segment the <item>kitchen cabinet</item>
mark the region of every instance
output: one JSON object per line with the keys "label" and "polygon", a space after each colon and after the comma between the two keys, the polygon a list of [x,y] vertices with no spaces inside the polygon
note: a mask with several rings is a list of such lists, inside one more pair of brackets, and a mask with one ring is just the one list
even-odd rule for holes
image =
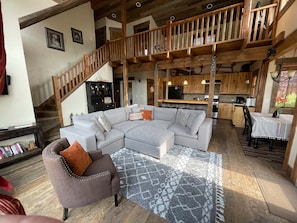
{"label": "kitchen cabinet", "polygon": [[[237,106],[233,105],[232,114],[232,124],[236,127],[244,127],[244,120],[243,107],[241,106]],[[256,111],[255,110],[255,108],[253,107],[249,107],[249,111],[252,112]]]}
{"label": "kitchen cabinet", "polygon": [[218,112],[218,118],[222,119],[226,119],[231,120],[232,118],[232,112],[233,104],[229,103],[219,103]]}
{"label": "kitchen cabinet", "polygon": [[250,83],[251,74],[248,72],[241,72],[239,73],[218,74],[216,77],[216,79],[221,79],[220,94],[249,94],[250,87],[249,83],[245,83],[248,79]]}
{"label": "kitchen cabinet", "polygon": [[188,83],[187,85],[184,85],[184,92],[182,93],[192,93],[203,94],[205,91],[205,85],[203,84],[201,84],[202,79],[203,81],[204,75],[193,75],[191,76],[185,76],[184,79],[185,79],[189,82]]}

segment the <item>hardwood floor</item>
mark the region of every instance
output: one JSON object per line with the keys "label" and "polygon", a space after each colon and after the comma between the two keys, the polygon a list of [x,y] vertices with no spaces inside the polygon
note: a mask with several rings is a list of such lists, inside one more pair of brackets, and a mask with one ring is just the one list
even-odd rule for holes
{"label": "hardwood floor", "polygon": [[[255,177],[255,172],[267,174],[281,177],[283,174],[281,170],[281,164],[270,162],[256,158],[248,157],[244,155],[238,140],[236,131],[229,120],[214,120],[213,132],[213,136],[210,143],[209,150],[223,155],[223,178],[225,206],[225,223],[264,222],[270,222],[285,223],[289,221],[270,214]],[[15,187],[15,191],[14,196],[18,198],[23,204],[28,215],[42,215],[57,218],[62,218],[62,208],[56,197],[43,165],[41,154],[25,161],[0,169],[0,174],[10,181]],[[71,209],[67,221],[72,223],[107,222],[136,222],[143,223],[166,222],[165,220],[157,216],[126,199],[121,198],[119,207],[114,207],[113,197],[111,197],[91,205],[81,208]]]}

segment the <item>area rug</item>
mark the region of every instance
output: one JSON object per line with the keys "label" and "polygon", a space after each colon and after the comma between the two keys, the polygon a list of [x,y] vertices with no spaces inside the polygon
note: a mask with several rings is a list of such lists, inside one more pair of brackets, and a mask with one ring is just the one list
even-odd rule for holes
{"label": "area rug", "polygon": [[209,152],[204,152],[181,146],[174,145],[160,160],[129,149],[124,148],[111,155],[113,161],[118,171],[120,178],[120,195],[130,200],[160,216],[170,222],[198,222],[203,223],[224,222],[224,205],[222,181],[222,155]]}
{"label": "area rug", "polygon": [[258,146],[259,147],[255,148],[252,146],[248,146],[247,135],[242,135],[243,129],[244,128],[236,128],[237,135],[242,148],[245,155],[250,156],[256,157],[270,161],[278,162],[279,163],[283,163],[284,157],[285,157],[285,153],[287,142],[283,141],[276,141],[274,142],[272,150],[269,149],[269,143],[267,140],[263,139],[258,140]]}
{"label": "area rug", "polygon": [[285,179],[280,179],[278,178],[257,173],[256,175],[258,183],[260,187],[265,200],[269,209],[270,213],[279,216],[283,218],[297,223],[297,188],[292,183]]}

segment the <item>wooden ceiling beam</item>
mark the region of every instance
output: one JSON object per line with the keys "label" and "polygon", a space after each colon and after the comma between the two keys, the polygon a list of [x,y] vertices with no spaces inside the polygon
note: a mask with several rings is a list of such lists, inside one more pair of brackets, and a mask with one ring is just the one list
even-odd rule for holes
{"label": "wooden ceiling beam", "polygon": [[89,1],[90,0],[68,0],[56,5],[49,8],[44,9],[26,16],[19,18],[20,29],[23,29],[51,17],[64,12],[68,10],[76,7],[85,3]]}

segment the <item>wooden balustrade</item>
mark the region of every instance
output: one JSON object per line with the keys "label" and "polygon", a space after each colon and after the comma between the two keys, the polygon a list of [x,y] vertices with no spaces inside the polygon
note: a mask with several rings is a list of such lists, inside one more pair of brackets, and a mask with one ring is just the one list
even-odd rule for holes
{"label": "wooden balustrade", "polygon": [[274,38],[276,29],[276,23],[273,21],[276,21],[277,9],[278,4],[276,3],[274,4],[268,5],[263,7],[257,8],[251,10],[250,21],[249,37],[248,42],[253,42],[258,41],[269,40]]}

